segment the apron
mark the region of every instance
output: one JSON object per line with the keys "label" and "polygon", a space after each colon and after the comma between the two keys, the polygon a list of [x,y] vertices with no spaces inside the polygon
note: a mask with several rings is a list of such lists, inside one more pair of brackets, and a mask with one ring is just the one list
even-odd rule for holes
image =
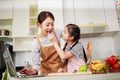
{"label": "apron", "polygon": [[44,47],[42,46],[40,40],[39,42],[39,37],[36,38],[40,47],[40,51],[41,55],[40,53],[42,60],[41,59],[40,70],[40,74],[42,74],[46,75],[50,73],[56,73],[57,72],[59,68],[63,67],[63,64],[58,54],[53,45]]}
{"label": "apron", "polygon": [[68,72],[73,72],[71,73],[78,71],[78,70],[81,65],[87,65],[85,63],[81,58],[77,59],[72,58],[68,60],[67,69]]}

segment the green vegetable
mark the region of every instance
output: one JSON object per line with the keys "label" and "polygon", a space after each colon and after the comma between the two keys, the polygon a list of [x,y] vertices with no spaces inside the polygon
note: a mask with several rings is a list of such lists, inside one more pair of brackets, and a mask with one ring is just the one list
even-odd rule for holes
{"label": "green vegetable", "polygon": [[119,62],[120,60],[120,56],[118,54],[117,58]]}
{"label": "green vegetable", "polygon": [[2,80],[9,80],[8,75],[8,66],[6,64],[6,69],[4,74]]}

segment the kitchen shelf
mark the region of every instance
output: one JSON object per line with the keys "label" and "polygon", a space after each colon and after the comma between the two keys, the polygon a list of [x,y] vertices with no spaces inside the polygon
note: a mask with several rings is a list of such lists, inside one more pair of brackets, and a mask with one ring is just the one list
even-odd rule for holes
{"label": "kitchen shelf", "polygon": [[6,25],[7,29],[11,28],[8,26],[12,26],[13,21],[14,20],[10,18],[8,19],[0,19],[0,29],[4,28]]}
{"label": "kitchen shelf", "polygon": [[32,26],[30,28],[30,35],[36,35],[38,32],[38,27]]}
{"label": "kitchen shelf", "polygon": [[11,38],[12,39],[14,37],[10,36],[0,36],[0,38]]}
{"label": "kitchen shelf", "polygon": [[30,17],[30,26],[36,26],[37,20],[37,18],[36,17],[32,17],[31,19]]}
{"label": "kitchen shelf", "polygon": [[38,33],[37,23],[38,9],[38,4],[37,0],[35,0],[37,1],[32,4],[30,4],[29,13],[30,11],[29,15],[30,13],[29,18],[29,27],[30,25],[29,30],[29,35],[33,36],[34,35]]}
{"label": "kitchen shelf", "polygon": [[36,4],[31,4],[30,7],[30,17],[36,17],[34,16],[38,15],[38,5]]}
{"label": "kitchen shelf", "polygon": [[32,37],[32,35],[30,36],[12,36],[12,38],[34,38],[34,34]]}

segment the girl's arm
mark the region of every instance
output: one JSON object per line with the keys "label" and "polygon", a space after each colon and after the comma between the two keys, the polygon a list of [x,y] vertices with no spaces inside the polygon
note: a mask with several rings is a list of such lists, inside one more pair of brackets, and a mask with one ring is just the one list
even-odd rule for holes
{"label": "girl's arm", "polygon": [[70,58],[74,56],[72,53],[63,51],[60,47],[58,43],[57,44],[57,39],[54,38],[56,38],[55,35],[54,35],[50,33],[48,36],[48,38],[50,41],[51,42],[52,42],[55,48],[59,55],[62,59],[66,59]]}
{"label": "girl's arm", "polygon": [[53,30],[53,34],[57,41],[57,43],[58,41],[60,46],[60,43],[57,36],[56,32]]}
{"label": "girl's arm", "polygon": [[53,43],[53,44],[59,55],[62,59],[68,59],[74,56],[72,53],[68,52],[64,52],[56,42]]}

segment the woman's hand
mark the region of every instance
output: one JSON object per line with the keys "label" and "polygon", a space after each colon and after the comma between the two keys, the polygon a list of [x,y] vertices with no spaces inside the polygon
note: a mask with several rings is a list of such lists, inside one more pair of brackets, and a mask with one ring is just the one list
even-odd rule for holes
{"label": "woman's hand", "polygon": [[37,74],[37,70],[29,68],[25,68],[19,71],[21,72],[19,73],[29,75],[33,75]]}

